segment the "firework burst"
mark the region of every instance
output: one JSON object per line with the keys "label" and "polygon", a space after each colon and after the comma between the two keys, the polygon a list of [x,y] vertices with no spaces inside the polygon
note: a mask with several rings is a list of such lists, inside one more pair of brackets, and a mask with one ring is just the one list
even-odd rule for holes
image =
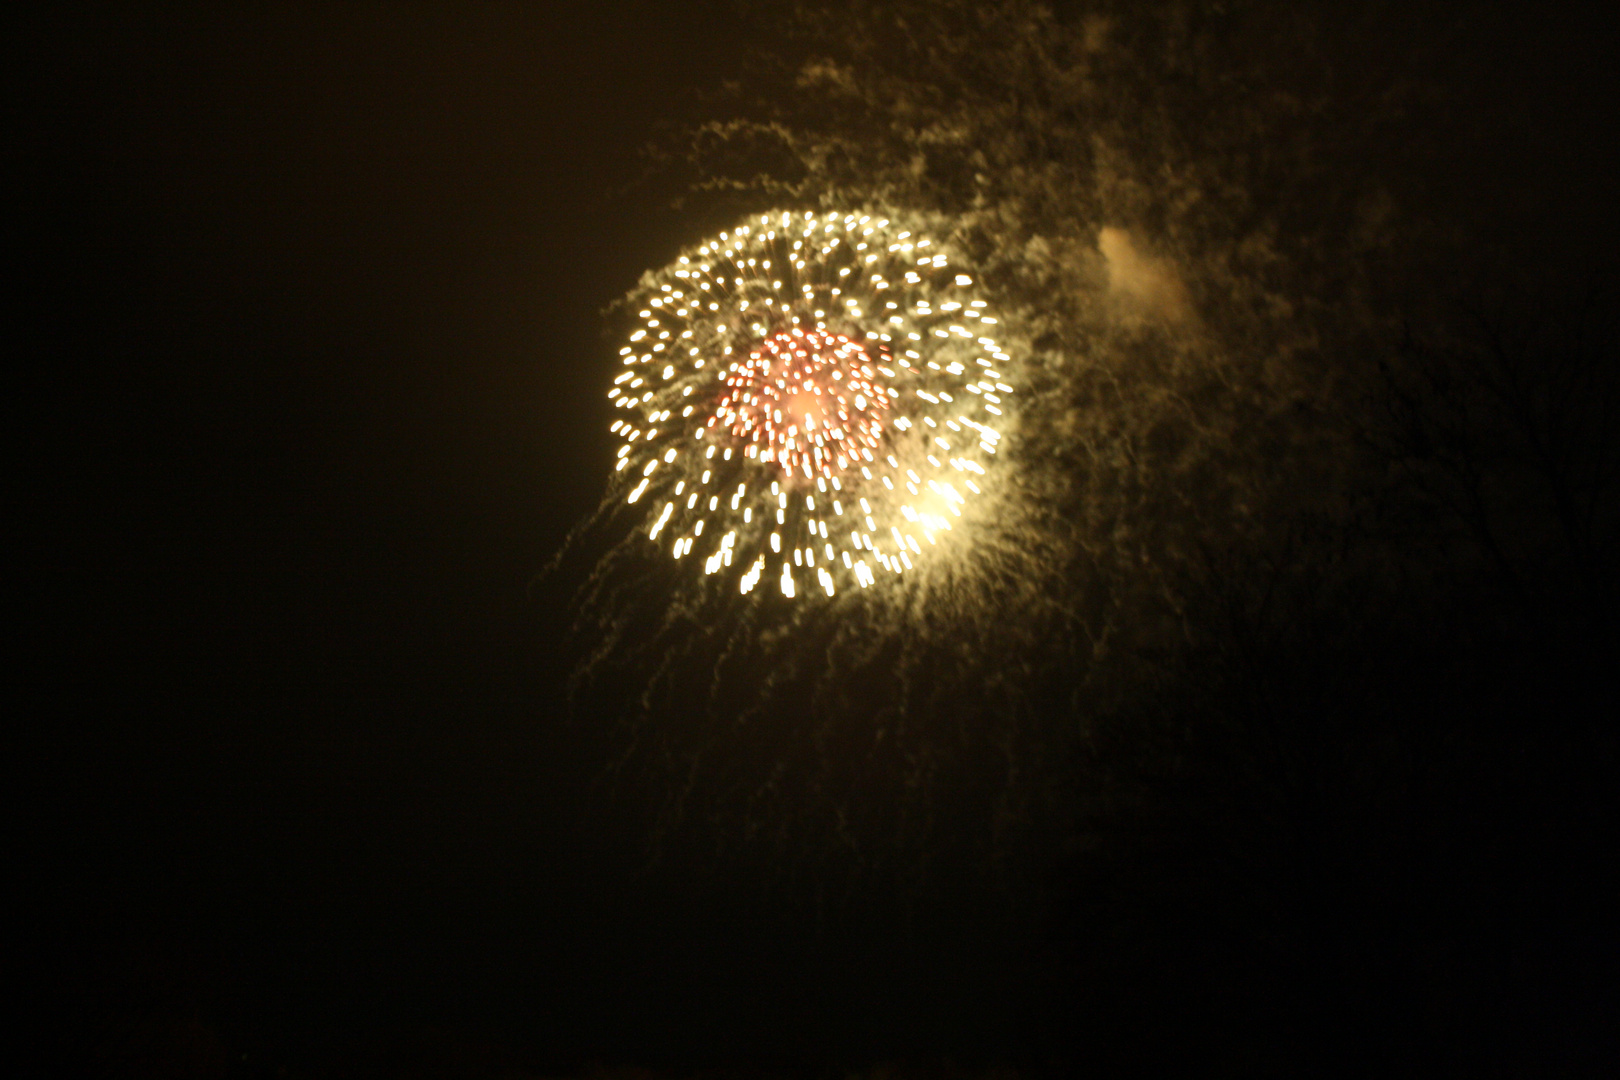
{"label": "firework burst", "polygon": [[1009,355],[996,340],[996,320],[937,242],[873,215],[776,212],[753,217],[643,279],[637,326],[620,352],[625,366],[608,395],[622,415],[610,427],[620,439],[617,498],[648,509],[642,528],[648,539],[709,575],[729,575],[745,595],[769,577],[787,598],[809,591],[827,594],[907,576],[955,539],[971,501],[982,495],[995,467],[1007,404]]}

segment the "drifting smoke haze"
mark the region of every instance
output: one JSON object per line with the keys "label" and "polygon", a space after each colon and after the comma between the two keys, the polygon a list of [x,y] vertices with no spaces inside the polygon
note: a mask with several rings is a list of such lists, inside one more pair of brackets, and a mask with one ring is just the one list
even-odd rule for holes
{"label": "drifting smoke haze", "polygon": [[1098,231],[1098,249],[1107,264],[1108,291],[1119,303],[1121,320],[1155,319],[1168,323],[1181,323],[1190,316],[1185,290],[1173,268],[1138,251],[1129,233],[1117,227],[1105,226]]}
{"label": "drifting smoke haze", "polygon": [[[598,568],[581,610],[603,636],[581,671],[582,685],[634,687],[630,745],[663,760],[666,823],[692,814],[738,836],[770,836],[783,866],[796,850],[846,850],[854,867],[878,862],[906,876],[933,862],[939,844],[980,869],[1043,849],[1071,806],[1086,741],[1110,710],[1144,700],[1202,629],[1192,609],[1210,557],[1257,560],[1284,535],[1341,527],[1358,497],[1357,419],[1344,411],[1371,369],[1353,350],[1387,335],[1398,312],[1371,306],[1372,279],[1428,222],[1392,223],[1377,174],[1343,167],[1356,150],[1331,127],[1347,103],[1310,78],[1298,56],[1276,73],[1267,49],[1323,47],[1324,30],[1280,13],[1170,7],[1077,16],[1020,3],[886,8],[857,4],[801,11],[799,53],[763,54],[757,86],[765,103],[699,128],[679,151],[697,174],[692,206],[703,216],[759,199],[809,206],[886,205],[959,254],[991,300],[1020,395],[992,485],[997,506],[957,533],[942,583],[899,587],[802,611],[715,597],[697,603],[667,569],[643,567],[635,534]],[[1350,139],[1386,136],[1372,115]],[[976,812],[940,816],[972,792]],[[695,728],[675,718],[699,707],[708,720]],[[616,711],[592,700],[584,714]]]}
{"label": "drifting smoke haze", "polygon": [[[1483,73],[1460,44],[1475,30],[1430,13],[1332,13],[1274,4],[1117,6],[1085,13],[1030,4],[851,5],[804,7],[793,48],[766,52],[727,115],[664,147],[693,177],[688,209],[700,217],[756,203],[885,205],[921,217],[969,266],[997,314],[1020,394],[993,486],[997,507],[959,535],[940,584],[882,589],[824,606],[698,602],[665,570],[600,568],[585,603],[593,649],[579,684],[629,694],[616,705],[589,695],[583,713],[623,717],[629,737],[619,767],[657,802],[654,851],[757,850],[766,882],[811,881],[819,898],[879,881],[902,908],[941,887],[1043,894],[1054,874],[1095,872],[1075,851],[1111,849],[1122,805],[1154,805],[1155,828],[1180,831],[1168,793],[1208,785],[1233,807],[1231,849],[1195,858],[1274,860],[1288,828],[1257,793],[1289,776],[1296,756],[1336,758],[1346,772],[1317,775],[1376,822],[1413,779],[1385,757],[1403,737],[1362,712],[1452,632],[1437,629],[1461,609],[1512,638],[1512,587],[1487,568],[1504,542],[1531,561],[1521,529],[1553,529],[1548,503],[1488,476],[1472,496],[1455,487],[1485,461],[1455,464],[1485,433],[1439,402],[1435,355],[1487,354],[1512,320],[1580,318],[1573,306],[1509,303],[1487,324],[1468,315],[1520,281],[1535,244],[1508,245],[1481,176],[1436,186],[1448,154],[1477,158]],[[1614,529],[1612,486],[1582,482],[1582,552]],[[1602,402],[1612,402],[1613,368],[1590,356],[1576,364]],[[1592,421],[1577,456],[1606,454]],[[1450,373],[1455,388],[1489,380],[1478,368]],[[1447,448],[1423,442],[1438,430],[1461,442]],[[1445,494],[1424,470],[1452,471]]]}

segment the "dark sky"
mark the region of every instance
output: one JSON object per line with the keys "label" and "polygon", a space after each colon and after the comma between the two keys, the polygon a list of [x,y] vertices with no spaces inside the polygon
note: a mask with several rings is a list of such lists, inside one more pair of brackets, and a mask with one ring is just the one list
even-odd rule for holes
{"label": "dark sky", "polygon": [[582,5],[497,5],[469,13],[251,6],[249,14],[100,12],[59,26],[24,94],[27,162],[42,190],[22,223],[37,264],[24,302],[49,313],[34,347],[61,415],[34,450],[61,473],[52,518],[62,523],[58,560],[77,599],[94,598],[96,618],[69,631],[85,658],[140,656],[152,673],[170,668],[503,671],[513,667],[521,586],[598,493],[604,458],[595,400],[609,356],[598,311],[674,245],[673,217],[651,191],[616,195],[638,175],[637,149],[728,62],[725,26],[635,3],[611,21]]}
{"label": "dark sky", "polygon": [[603,759],[594,732],[564,724],[555,650],[564,616],[527,587],[575,522],[596,504],[610,460],[602,385],[614,352],[600,310],[689,238],[658,184],[633,187],[657,125],[694,116],[693,92],[734,71],[739,29],[698,4],[611,4],[138,6],[52,12],[15,30],[28,56],[11,91],[14,151],[28,194],[10,215],[23,255],[21,354],[28,356],[19,429],[23,636],[26,947],[67,1024],[63,1045],[94,1045],[127,1014],[195,1011],[228,1042],[295,1065],[431,1026],[471,1026],[560,1070],[590,1059],[643,1061],[749,1023],[714,1016],[772,996],[737,990],[745,949],[712,947],[726,921],[683,921],[678,894],[647,895],[634,834],[603,823],[609,800],[591,785]]}
{"label": "dark sky", "polygon": [[[8,157],[22,184],[6,213],[16,309],[8,352],[26,359],[11,399],[9,505],[15,645],[12,845],[24,902],[15,956],[45,1013],[42,1060],[75,1065],[148,1061],[187,1041],[174,1025],[192,1022],[239,1067],[307,1075],[442,1056],[455,1068],[575,1072],[590,1063],[857,1062],[912,1055],[1032,1061],[1059,1027],[1042,1014],[1044,963],[964,928],[947,947],[868,926],[831,939],[794,914],[761,909],[755,883],[680,864],[642,873],[644,824],[598,781],[612,739],[587,717],[566,717],[563,591],[530,585],[572,526],[596,505],[612,458],[603,388],[616,352],[601,310],[695,236],[670,177],[647,179],[640,149],[663,126],[709,115],[695,95],[737,75],[748,33],[718,3],[101,5],[9,16]],[[1575,76],[1502,87],[1503,100],[1550,117],[1520,143],[1492,143],[1503,233],[1582,239],[1579,207],[1604,186],[1596,52],[1554,44],[1504,45],[1505,54],[1582,56]],[[1580,197],[1521,201],[1535,178]]]}

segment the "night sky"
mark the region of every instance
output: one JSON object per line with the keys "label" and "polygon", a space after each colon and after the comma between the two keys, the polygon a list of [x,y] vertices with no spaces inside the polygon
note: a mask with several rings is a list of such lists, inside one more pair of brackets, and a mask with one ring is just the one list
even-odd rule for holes
{"label": "night sky", "polygon": [[[1121,999],[1073,974],[1088,969],[1062,928],[1085,904],[986,918],[942,904],[919,931],[868,897],[826,922],[757,888],[757,865],[647,860],[646,823],[603,777],[614,736],[567,706],[569,589],[539,572],[600,498],[614,453],[602,391],[618,352],[604,308],[711,227],[675,206],[683,181],[650,170],[640,149],[665,130],[709,116],[699,95],[738,75],[751,31],[720,4],[98,6],[6,19],[23,60],[7,75],[10,157],[25,194],[7,212],[14,281],[11,506],[13,645],[11,826],[12,961],[39,1013],[33,1057],[46,1075],[573,1075],[626,1065],[686,1076],[702,1068],[753,1064],[809,1074],[899,1060],[1066,1073],[1087,1054],[1071,1040],[1073,1010],[1103,1007],[1134,1022],[1146,1047],[1179,981],[1238,988],[1253,972],[1215,947],[1192,960],[1174,932],[1128,954],[1140,970]],[[1613,1005],[1613,923],[1605,933],[1458,966],[1494,987],[1538,981],[1537,1009],[1590,1008],[1560,1033],[1594,1063],[1596,1019]],[[1575,192],[1524,227],[1555,249],[1582,234],[1579,199],[1606,187],[1595,150],[1613,130],[1566,131],[1550,128]],[[1584,849],[1546,872],[1577,877],[1601,872]],[[1208,1036],[1230,1013],[1208,1002],[1196,1012]],[[1506,150],[1497,163],[1537,171]]]}
{"label": "night sky", "polygon": [[606,19],[590,5],[498,6],[483,13],[255,6],[242,13],[126,9],[59,17],[40,26],[19,109],[32,197],[20,222],[28,255],[28,434],[18,446],[29,472],[26,668],[33,669],[27,839],[46,871],[31,882],[38,936],[66,945],[99,1007],[114,1013],[170,991],[180,1012],[220,995],[257,1040],[362,1039],[426,1022],[512,1024],[541,1052],[624,1061],[671,1037],[645,1009],[689,996],[697,973],[671,913],[629,883],[639,848],[597,818],[591,736],[565,727],[556,646],[567,618],[527,590],[571,526],[597,503],[611,458],[600,386],[615,353],[598,312],[686,239],[666,193],[642,183],[641,147],[728,69],[736,37],[703,14],[648,3]]}

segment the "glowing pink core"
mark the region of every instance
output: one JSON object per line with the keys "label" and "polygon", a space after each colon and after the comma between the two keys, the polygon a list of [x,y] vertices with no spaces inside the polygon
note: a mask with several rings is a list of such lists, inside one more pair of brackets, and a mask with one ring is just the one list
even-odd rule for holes
{"label": "glowing pink core", "polygon": [[786,476],[799,472],[806,478],[830,477],[872,461],[883,436],[882,416],[890,407],[889,394],[874,382],[880,376],[865,348],[843,335],[796,328],[769,335],[727,374],[725,389],[707,426],[724,429],[745,444],[744,454],[768,462],[777,462]]}

